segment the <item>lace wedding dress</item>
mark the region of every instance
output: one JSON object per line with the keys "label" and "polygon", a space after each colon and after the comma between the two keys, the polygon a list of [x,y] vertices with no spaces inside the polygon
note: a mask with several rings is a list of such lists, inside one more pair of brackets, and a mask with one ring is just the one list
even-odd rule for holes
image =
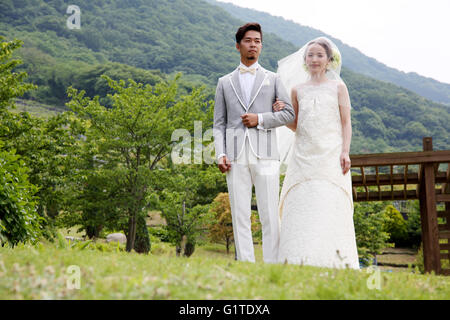
{"label": "lace wedding dress", "polygon": [[338,101],[338,81],[330,80],[319,85],[303,84],[297,87],[297,93],[299,108],[298,123],[293,147],[280,197],[279,211],[281,219],[281,225],[279,259],[281,263],[303,264],[322,267],[359,269],[358,257],[353,220],[353,207],[351,177],[350,171],[344,175],[340,165],[340,157],[342,145],[342,131]]}

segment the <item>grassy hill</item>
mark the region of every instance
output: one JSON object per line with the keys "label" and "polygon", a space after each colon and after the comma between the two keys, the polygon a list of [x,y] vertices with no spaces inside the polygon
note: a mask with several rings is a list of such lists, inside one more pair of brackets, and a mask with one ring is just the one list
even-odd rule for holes
{"label": "grassy hill", "polygon": [[343,63],[344,67],[361,74],[383,81],[387,81],[408,89],[424,97],[434,101],[450,105],[450,84],[440,82],[431,78],[422,76],[414,72],[406,73],[393,68],[389,67],[373,58],[368,57],[355,48],[319,30],[302,25],[286,19],[255,10],[244,8],[228,3],[221,2],[213,0],[206,1],[219,6],[228,12],[234,17],[246,21],[259,21],[263,26],[265,31],[273,33],[281,38],[301,47],[308,41],[319,36],[326,36],[333,40],[339,48],[344,58]]}
{"label": "grassy hill", "polygon": [[[0,296],[4,299],[165,299],[260,299],[277,300],[293,299],[297,300],[318,299],[431,299],[448,299],[450,295],[450,277],[411,273],[415,270],[388,273],[382,271],[376,274],[365,269],[360,271],[350,270],[339,270],[306,266],[275,264],[264,264],[261,260],[261,247],[257,247],[257,263],[235,262],[232,254],[226,255],[224,246],[214,245],[206,245],[198,248],[191,258],[176,258],[174,248],[164,243],[153,243],[151,255],[142,255],[134,253],[117,252],[116,245],[97,244],[90,246],[69,243],[61,239],[58,244],[42,243],[34,247],[21,245],[14,249],[0,247]],[[80,289],[73,290],[67,289],[67,281],[72,273],[68,272],[68,266],[78,266],[80,271]],[[379,276],[380,291],[370,285],[376,276]]]}
{"label": "grassy hill", "polygon": [[[63,107],[67,101],[66,88],[71,85],[79,89],[85,89],[88,96],[100,95],[102,103],[108,104],[106,83],[98,77],[104,72],[116,80],[132,78],[137,81],[152,84],[166,79],[179,71],[185,72],[181,86],[188,91],[194,86],[205,84],[211,98],[213,97],[215,84],[218,77],[233,70],[239,62],[239,56],[234,47],[234,32],[243,22],[217,6],[201,0],[131,0],[126,2],[118,0],[93,2],[81,0],[76,3],[81,8],[81,30],[69,30],[66,25],[68,1],[58,0],[47,1],[39,0],[4,0],[0,5],[0,34],[8,39],[17,38],[24,40],[24,46],[17,55],[25,61],[21,69],[28,72],[30,81],[38,85],[38,89],[27,94],[24,98],[34,100],[41,104]],[[433,136],[435,149],[448,149],[450,138],[450,116],[449,107],[431,101],[401,87],[356,73],[344,67],[342,75],[349,88],[353,107],[354,140],[351,153],[383,152],[421,149],[421,138],[426,135]],[[263,52],[260,61],[262,65],[271,70],[276,70],[277,61],[297,49],[295,44],[265,31]]]}

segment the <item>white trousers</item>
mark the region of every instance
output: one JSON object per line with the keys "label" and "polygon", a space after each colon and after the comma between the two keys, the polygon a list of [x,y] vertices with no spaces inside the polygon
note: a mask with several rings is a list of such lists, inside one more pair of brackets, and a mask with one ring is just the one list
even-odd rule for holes
{"label": "white trousers", "polygon": [[258,212],[262,226],[262,236],[263,258],[264,262],[271,263],[277,263],[279,240],[279,217],[278,212],[279,190],[279,170],[280,162],[276,160],[257,159],[250,146],[248,137],[247,137],[242,151],[236,160],[231,162],[231,168],[226,174],[231,210],[235,246],[238,260],[243,261],[255,262],[254,250],[251,227],[251,209],[252,187],[254,184],[257,203]]}

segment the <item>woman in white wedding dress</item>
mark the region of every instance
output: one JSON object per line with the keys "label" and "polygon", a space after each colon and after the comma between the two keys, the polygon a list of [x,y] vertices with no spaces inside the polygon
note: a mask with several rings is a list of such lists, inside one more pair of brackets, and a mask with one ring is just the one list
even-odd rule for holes
{"label": "woman in white wedding dress", "polygon": [[[349,152],[351,139],[350,100],[347,87],[339,76],[341,65],[340,51],[329,39],[322,37],[310,42],[297,52],[280,61],[278,72],[287,89],[292,89],[291,96],[296,115],[295,121],[279,131],[281,146],[286,152],[287,171],[281,193],[279,206],[280,222],[280,238],[279,259],[281,263],[299,264],[326,267],[359,269],[358,257],[353,220],[353,207]],[[290,128],[292,137],[288,137]]]}

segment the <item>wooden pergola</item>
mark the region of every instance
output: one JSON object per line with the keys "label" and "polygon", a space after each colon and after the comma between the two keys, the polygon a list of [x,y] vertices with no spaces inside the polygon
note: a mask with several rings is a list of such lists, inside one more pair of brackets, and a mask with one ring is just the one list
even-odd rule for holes
{"label": "wooden pergola", "polygon": [[424,137],[423,142],[423,152],[409,152],[374,154],[351,155],[352,169],[353,197],[355,202],[374,201],[408,200],[419,199],[420,205],[423,248],[425,272],[433,272],[437,274],[450,275],[450,269],[443,269],[441,261],[450,259],[450,150],[438,151],[433,151],[432,137]]}

